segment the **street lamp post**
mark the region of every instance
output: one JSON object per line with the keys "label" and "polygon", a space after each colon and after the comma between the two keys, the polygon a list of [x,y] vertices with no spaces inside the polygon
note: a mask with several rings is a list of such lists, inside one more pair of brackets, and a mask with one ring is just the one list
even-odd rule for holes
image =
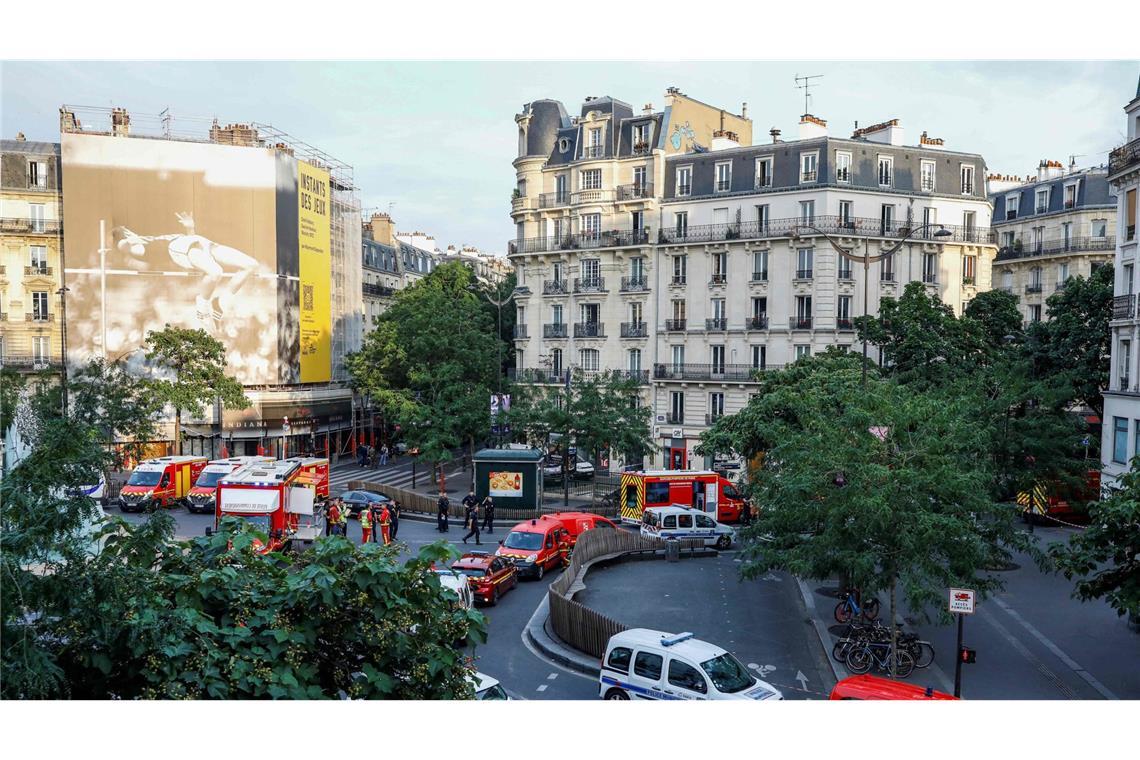
{"label": "street lamp post", "polygon": [[[502,299],[497,299],[486,292],[482,294],[497,310],[497,337],[496,341],[497,355],[497,364],[496,368],[497,384],[497,393],[502,397],[502,384],[503,374],[501,357],[503,340],[502,337],[502,308],[514,299],[516,293],[512,292]],[[479,292],[473,284],[468,288],[474,292]],[[496,435],[496,445],[498,445],[498,435]]]}
{"label": "street lamp post", "polygon": [[[827,233],[812,224],[796,224],[792,229],[790,237],[793,242],[800,240],[802,236],[799,230],[808,230],[823,237],[841,257],[849,261],[862,263],[864,272],[863,317],[869,316],[869,265],[889,257],[895,253],[917,233],[935,226],[939,229],[933,233],[933,237],[947,237],[953,234],[943,226],[925,223],[916,228],[902,227],[899,232],[904,236],[888,250],[875,256],[871,255],[865,244],[865,251],[862,256],[854,255],[851,249],[843,248]],[[867,374],[868,342],[864,330],[862,371],[861,380],[865,387]]]}
{"label": "street lamp post", "polygon": [[61,300],[61,344],[62,378],[61,390],[63,415],[66,419],[68,413],[68,368],[67,345],[67,327],[66,294],[70,291],[65,284],[56,291]]}

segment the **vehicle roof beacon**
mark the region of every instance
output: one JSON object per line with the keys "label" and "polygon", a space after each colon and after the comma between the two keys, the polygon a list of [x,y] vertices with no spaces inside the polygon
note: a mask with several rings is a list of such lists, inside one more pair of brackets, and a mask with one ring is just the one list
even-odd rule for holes
{"label": "vehicle roof beacon", "polygon": [[694,633],[690,632],[683,632],[671,637],[663,637],[661,640],[661,645],[665,647],[669,647],[682,642],[694,638]]}

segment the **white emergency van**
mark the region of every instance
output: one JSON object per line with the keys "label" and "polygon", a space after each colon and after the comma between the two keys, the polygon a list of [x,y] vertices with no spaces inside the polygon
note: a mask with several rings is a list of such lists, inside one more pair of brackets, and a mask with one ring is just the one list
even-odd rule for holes
{"label": "white emergency van", "polygon": [[724,649],[695,638],[692,633],[673,634],[649,629],[630,629],[610,637],[600,671],[600,696],[607,700],[783,700],[783,694],[779,690],[752,675],[738,659]]}
{"label": "white emergency van", "polygon": [[643,512],[640,531],[643,536],[662,539],[702,539],[707,547],[711,545],[721,550],[728,549],[735,539],[735,531],[729,526],[719,523],[708,514],[700,510],[685,506],[675,504],[670,506],[646,507]]}

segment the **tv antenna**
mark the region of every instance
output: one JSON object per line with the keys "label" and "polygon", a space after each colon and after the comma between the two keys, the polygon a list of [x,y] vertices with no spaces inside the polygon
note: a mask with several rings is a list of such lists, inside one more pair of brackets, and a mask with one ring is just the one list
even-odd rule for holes
{"label": "tv antenna", "polygon": [[164,138],[169,139],[170,135],[171,116],[169,106],[159,113],[161,119],[162,131]]}
{"label": "tv antenna", "polygon": [[810,113],[810,94],[809,90],[811,86],[816,86],[810,80],[822,78],[825,75],[806,75],[802,77],[797,74],[795,77],[795,87],[804,90],[805,105],[804,110],[804,114]]}

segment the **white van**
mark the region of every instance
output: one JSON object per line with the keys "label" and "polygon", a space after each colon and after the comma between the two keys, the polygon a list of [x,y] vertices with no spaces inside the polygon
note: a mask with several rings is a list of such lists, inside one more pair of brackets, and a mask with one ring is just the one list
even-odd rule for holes
{"label": "white van", "polygon": [[752,675],[739,660],[722,648],[694,638],[692,633],[673,634],[647,629],[630,629],[610,637],[600,672],[600,696],[607,700],[753,700],[784,699],[780,691]]}
{"label": "white van", "polygon": [[730,527],[719,523],[705,512],[686,506],[674,504],[670,506],[646,507],[643,511],[640,531],[643,536],[664,539],[703,539],[706,546],[712,545],[721,550],[729,549],[735,538],[735,531]]}

